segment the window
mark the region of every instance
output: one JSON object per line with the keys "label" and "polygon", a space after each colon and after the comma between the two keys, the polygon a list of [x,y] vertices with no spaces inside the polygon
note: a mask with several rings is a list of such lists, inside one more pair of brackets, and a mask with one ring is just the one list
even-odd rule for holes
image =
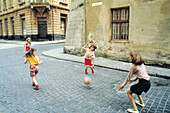
{"label": "window", "polygon": [[129,38],[129,7],[127,7],[123,8],[111,9],[112,15],[112,22],[111,20],[112,26],[112,40],[128,40]]}
{"label": "window", "polygon": [[66,0],[61,0],[61,2],[66,3]]}
{"label": "window", "polygon": [[22,35],[26,35],[26,30],[25,19],[25,15],[21,15],[21,19],[22,31]]}
{"label": "window", "polygon": [[24,0],[18,0],[18,2],[24,3],[26,1]]}
{"label": "window", "polygon": [[10,4],[9,2],[11,8],[13,5],[13,0],[10,0]]}
{"label": "window", "polygon": [[3,0],[4,3],[3,8],[5,11],[6,7],[6,0]]}
{"label": "window", "polygon": [[12,34],[15,35],[14,26],[14,19],[15,18],[11,17],[11,24],[12,30]]}
{"label": "window", "polygon": [[8,21],[9,20],[5,19],[5,26],[6,30],[5,28],[6,32],[5,30],[7,36],[8,34]]}
{"label": "window", "polygon": [[1,0],[0,1],[0,12],[1,10]]}
{"label": "window", "polygon": [[60,17],[61,17],[60,20],[60,26],[61,34],[65,35],[66,33],[66,23],[67,15],[63,14],[61,14]]}
{"label": "window", "polygon": [[2,20],[0,20],[0,33],[2,37],[3,35],[3,31]]}

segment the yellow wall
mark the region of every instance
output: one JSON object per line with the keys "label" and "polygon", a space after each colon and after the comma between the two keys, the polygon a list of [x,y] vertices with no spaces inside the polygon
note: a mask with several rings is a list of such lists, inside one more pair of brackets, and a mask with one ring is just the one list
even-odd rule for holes
{"label": "yellow wall", "polygon": [[[170,4],[169,0],[80,0],[84,2],[84,11],[79,6],[79,1],[73,0],[71,6],[71,15],[69,19],[73,23],[68,26],[70,32],[67,33],[65,48],[65,52],[75,54],[79,54],[78,50],[80,50],[83,45],[93,39],[98,48],[95,56],[102,56],[107,57],[111,59],[127,61],[129,60],[129,55],[127,54],[131,51],[136,51],[140,52],[144,59],[145,59],[146,63],[163,65],[164,64],[170,64],[170,35],[169,30],[170,32],[170,13],[168,12],[170,9]],[[112,28],[111,19],[112,14],[111,13],[111,9],[113,8],[128,7],[129,7],[129,40],[124,42],[120,41],[117,42],[111,41]],[[84,26],[83,23],[75,24],[77,20],[85,20],[85,36],[80,35],[83,34],[83,29],[79,34],[79,36],[76,28],[80,28],[80,26]],[[82,10],[81,13],[84,13],[85,17],[79,15],[78,10]],[[92,4],[102,2],[102,5],[92,6]],[[74,24],[74,28],[73,25],[71,25]]]}
{"label": "yellow wall", "polygon": [[[12,35],[11,18],[12,17],[14,17],[15,31],[15,35],[22,35],[22,27],[20,15],[26,14],[25,15],[25,19],[27,35],[37,35],[38,33],[38,26],[37,17],[47,17],[47,33],[50,34],[63,34],[60,28],[60,14],[66,14],[68,17],[69,12],[69,8],[70,6],[71,0],[67,0],[66,3],[61,3],[60,0],[49,0],[50,5],[42,4],[30,4],[30,0],[25,0],[25,2],[23,3],[17,1],[19,0],[14,0],[13,3],[13,7],[10,7],[8,2],[7,4],[7,9],[3,10],[1,6],[1,10],[2,9],[0,12],[0,20],[2,20],[3,24],[3,35],[6,36],[4,19],[8,18],[8,31],[9,31],[8,35]],[[34,7],[38,7],[36,6],[44,6],[48,8],[50,10],[46,11],[43,15],[41,15],[35,11]],[[0,0],[2,1],[4,0]]]}
{"label": "yellow wall", "polygon": [[[142,0],[138,1],[134,0],[86,0],[86,36],[87,40],[91,40],[91,39],[95,41],[97,46],[98,46],[97,55],[102,56],[102,55],[111,56],[111,58],[121,60],[128,60],[128,52],[131,51],[136,51],[140,52],[145,59],[149,62],[153,62],[155,61],[163,63],[170,63],[168,60],[170,57],[169,50],[170,52],[170,34],[169,32],[170,28],[170,24],[168,20],[170,19],[170,13],[167,12],[170,10],[170,4],[169,0]],[[130,12],[129,31],[129,38],[128,42],[121,42],[117,43],[113,42],[109,42],[111,39],[111,8],[127,7],[125,6],[127,6],[131,7],[130,8]],[[97,3],[102,1],[102,5],[92,7],[92,3]]]}

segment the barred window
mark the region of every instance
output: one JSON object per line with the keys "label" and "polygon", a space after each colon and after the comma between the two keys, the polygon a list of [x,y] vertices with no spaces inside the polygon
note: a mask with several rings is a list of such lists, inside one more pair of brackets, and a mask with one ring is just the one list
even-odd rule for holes
{"label": "barred window", "polygon": [[111,20],[112,28],[112,40],[128,40],[129,38],[129,7],[125,7],[123,8],[117,8],[111,9],[112,15],[112,22]]}

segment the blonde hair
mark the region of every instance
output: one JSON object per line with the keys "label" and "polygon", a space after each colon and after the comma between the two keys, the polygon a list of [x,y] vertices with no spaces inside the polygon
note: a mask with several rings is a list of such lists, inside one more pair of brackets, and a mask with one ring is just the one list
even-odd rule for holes
{"label": "blonde hair", "polygon": [[26,40],[28,43],[28,40],[32,40],[31,39],[29,36]]}
{"label": "blonde hair", "polygon": [[140,54],[137,52],[129,52],[129,55],[133,58],[131,59],[132,61],[131,62],[136,65],[140,65],[144,63],[144,61]]}

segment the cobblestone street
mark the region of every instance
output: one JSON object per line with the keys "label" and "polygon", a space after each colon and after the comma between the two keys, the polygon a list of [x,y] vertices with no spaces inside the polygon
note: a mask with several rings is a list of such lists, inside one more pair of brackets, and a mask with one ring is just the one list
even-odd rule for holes
{"label": "cobblestone street", "polygon": [[[34,46],[37,50],[36,54],[39,56],[39,59],[45,62],[39,66],[40,70],[37,76],[37,80],[40,87],[39,91],[33,90],[31,78],[29,74],[29,64],[24,65],[24,51],[20,51],[22,47],[8,48],[0,49],[0,109],[0,113],[48,113],[74,113],[72,112],[80,113],[126,113],[126,109],[132,107],[130,102],[126,93],[130,86],[131,85],[127,85],[122,91],[118,91],[118,86],[122,84],[128,73],[120,71],[104,68],[99,67],[95,67],[95,75],[92,75],[90,69],[88,70],[90,74],[89,76],[92,80],[92,82],[89,86],[84,84],[83,80],[86,75],[84,73],[84,64],[50,58],[41,55],[43,51],[45,51],[59,47],[63,47],[63,44],[49,44],[45,45],[36,45]],[[139,113],[170,113],[170,80],[162,78],[155,77],[151,77],[151,88],[148,93],[142,95],[144,102],[147,105],[143,108],[138,107]],[[137,99],[137,96],[134,98]]]}

